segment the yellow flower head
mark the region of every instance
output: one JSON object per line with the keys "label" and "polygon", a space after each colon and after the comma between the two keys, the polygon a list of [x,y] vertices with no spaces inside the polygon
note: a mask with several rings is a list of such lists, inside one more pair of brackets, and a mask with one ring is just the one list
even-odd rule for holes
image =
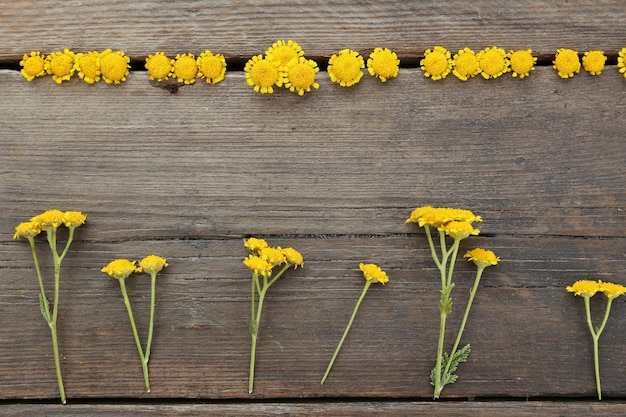
{"label": "yellow flower head", "polygon": [[250,250],[250,251],[256,253],[257,255],[260,251],[260,250],[269,246],[267,242],[265,240],[257,238],[252,237],[244,241],[244,246]]}
{"label": "yellow flower head", "polygon": [[358,83],[363,76],[363,72],[361,71],[365,66],[363,57],[358,52],[348,49],[344,49],[340,51],[338,55],[334,54],[330,57],[327,70],[330,78],[332,82],[340,84],[343,87],[349,87]]}
{"label": "yellow flower head", "polygon": [[482,218],[469,210],[454,208],[434,208],[430,206],[423,206],[415,209],[404,223],[417,223],[421,228],[425,225],[434,226],[438,228],[450,222],[454,221],[471,223],[476,222],[482,222]]}
{"label": "yellow flower head", "polygon": [[618,61],[617,65],[619,69],[619,72],[623,74],[626,79],[626,48],[622,48],[618,53],[618,56],[617,61]]}
{"label": "yellow flower head", "polygon": [[493,265],[497,265],[500,260],[500,258],[496,256],[494,252],[484,249],[480,248],[476,248],[467,252],[464,256],[464,258],[468,258],[468,261],[472,261],[480,268],[484,268]]}
{"label": "yellow flower head", "polygon": [[316,80],[316,74],[319,70],[316,62],[312,60],[303,57],[299,57],[296,59],[294,58],[285,68],[284,74],[285,76],[285,87],[301,96],[303,96],[305,92],[310,92],[312,88],[316,89],[320,87]]}
{"label": "yellow flower head", "polygon": [[453,68],[453,74],[462,81],[467,81],[470,77],[474,77],[480,73],[480,70],[477,57],[474,51],[466,47],[463,49],[458,51],[458,53],[454,55],[452,62]]}
{"label": "yellow flower head", "polygon": [[48,210],[30,219],[32,223],[33,221],[42,230],[53,228],[57,228],[64,223],[64,213],[58,210]]}
{"label": "yellow flower head", "polygon": [[272,265],[265,260],[257,256],[254,255],[250,255],[244,259],[243,263],[255,274],[267,277],[271,276],[272,270]]}
{"label": "yellow flower head", "polygon": [[387,48],[376,47],[370,55],[367,61],[368,72],[372,76],[379,78],[381,82],[386,82],[387,80],[398,76],[400,60],[398,58],[396,53]]}
{"label": "yellow flower head", "polygon": [[270,247],[266,247],[259,250],[258,256],[273,266],[283,265],[286,261],[285,253],[279,248]]}
{"label": "yellow flower head", "polygon": [[443,231],[447,235],[451,237],[456,240],[461,240],[466,238],[472,235],[478,235],[481,231],[472,227],[471,223],[463,221],[452,221],[437,228],[439,231]]}
{"label": "yellow flower head", "polygon": [[303,267],[304,265],[303,256],[296,250],[290,247],[286,248],[278,248],[282,251],[287,263],[293,265],[295,270],[298,266]]}
{"label": "yellow flower head", "polygon": [[63,213],[62,221],[65,226],[69,228],[75,228],[80,226],[85,223],[86,216],[79,211],[67,211]]}
{"label": "yellow flower head", "polygon": [[600,75],[605,65],[607,58],[603,51],[599,51],[586,51],[582,59],[582,64],[584,69],[592,75]]}
{"label": "yellow flower head", "polygon": [[553,67],[557,70],[558,74],[561,78],[568,78],[572,77],[580,71],[581,66],[579,57],[577,52],[573,50],[561,48],[557,50],[554,62],[553,60],[554,66]]}
{"label": "yellow flower head", "polygon": [[25,54],[20,62],[22,69],[20,72],[25,79],[31,82],[34,78],[42,76],[46,74],[45,67],[45,57],[38,51],[34,51],[29,54]]}
{"label": "yellow flower head", "polygon": [[226,66],[226,61],[224,55],[220,54],[213,54],[211,51],[207,50],[197,58],[198,72],[198,78],[204,77],[207,83],[217,84],[225,78]]}
{"label": "yellow flower head", "polygon": [[492,48],[488,47],[480,51],[477,56],[478,61],[481,72],[481,74],[485,79],[496,78],[509,71],[510,71],[509,65],[510,65],[506,52],[502,48],[494,47]]}
{"label": "yellow flower head", "polygon": [[75,56],[73,52],[67,48],[62,51],[56,51],[49,54],[46,58],[44,65],[47,74],[51,74],[54,81],[59,84],[70,79],[75,71],[75,61],[74,63]]}
{"label": "yellow flower head", "polygon": [[80,53],[76,54],[75,61],[76,71],[77,69],[79,78],[89,84],[92,84],[100,81],[101,77],[100,60],[100,53],[96,51],[94,51],[87,53]]}
{"label": "yellow flower head", "polygon": [[110,49],[107,49],[102,52],[100,57],[101,73],[103,80],[108,84],[112,83],[117,84],[126,81],[126,77],[129,76],[130,60],[123,51],[118,51],[114,52]]}
{"label": "yellow flower head", "polygon": [[519,50],[515,51],[511,50],[507,55],[509,60],[513,78],[514,77],[518,77],[518,75],[521,80],[525,77],[530,75],[530,71],[535,70],[534,64],[537,62],[537,58],[532,56],[532,48],[527,50]]}
{"label": "yellow flower head", "polygon": [[286,43],[284,40],[278,40],[270,47],[269,47],[265,53],[266,58],[270,61],[274,61],[279,63],[279,66],[285,66],[289,63],[295,58],[298,58],[304,56],[304,52],[300,46],[295,42],[289,39]]}
{"label": "yellow flower head", "polygon": [[568,292],[573,292],[577,296],[589,297],[594,296],[596,292],[600,291],[600,287],[597,281],[589,280],[577,280],[573,285],[565,287]]}
{"label": "yellow flower head", "polygon": [[156,274],[159,272],[165,267],[169,266],[165,258],[155,255],[150,255],[140,260],[139,265],[138,272],[144,272],[150,274]]}
{"label": "yellow flower head", "polygon": [[14,239],[21,238],[25,238],[29,239],[34,237],[38,235],[41,231],[39,226],[36,222],[31,221],[27,222],[23,222],[19,224],[19,225],[15,227],[15,233],[13,237]]}
{"label": "yellow flower head", "polygon": [[136,267],[136,261],[131,261],[124,259],[117,259],[112,261],[106,266],[101,269],[101,272],[107,273],[111,277],[115,279],[124,279],[131,275],[134,272],[140,272],[140,269]]}
{"label": "yellow flower head", "polygon": [[364,277],[367,281],[371,281],[380,283],[383,285],[389,281],[387,274],[379,267],[375,264],[371,263],[367,264],[361,263],[359,265],[360,270],[363,272]]}
{"label": "yellow flower head", "polygon": [[174,63],[174,60],[167,57],[164,52],[157,52],[154,54],[149,55],[146,59],[145,67],[147,70],[150,79],[159,82],[167,79],[171,74]]}
{"label": "yellow flower head", "polygon": [[609,299],[613,299],[618,297],[626,293],[626,287],[621,285],[607,282],[602,282],[600,279],[598,282],[599,291],[604,293]]}
{"label": "yellow flower head", "polygon": [[255,92],[259,92],[263,94],[272,94],[274,86],[282,87],[284,74],[280,70],[280,65],[277,61],[273,61],[266,58],[264,59],[262,55],[255,55],[246,64],[244,68],[247,84],[253,87]]}
{"label": "yellow flower head", "polygon": [[173,78],[176,78],[179,83],[183,83],[187,85],[195,83],[196,78],[198,75],[198,65],[194,54],[189,53],[185,54],[177,54],[174,63],[172,72]]}
{"label": "yellow flower head", "polygon": [[440,46],[436,46],[432,49],[426,49],[424,57],[420,62],[421,69],[424,71],[424,75],[431,78],[433,80],[445,79],[452,69],[452,64],[451,53],[446,49]]}

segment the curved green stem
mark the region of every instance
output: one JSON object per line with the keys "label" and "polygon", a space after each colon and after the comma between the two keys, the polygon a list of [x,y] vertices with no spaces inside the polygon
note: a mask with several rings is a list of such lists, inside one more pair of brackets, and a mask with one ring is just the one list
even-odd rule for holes
{"label": "curved green stem", "polygon": [[597,393],[599,401],[602,399],[600,378],[599,357],[599,338],[605,327],[610,313],[612,302],[612,298],[608,298],[605,313],[600,328],[595,329],[592,322],[590,308],[590,296],[584,296],[585,308],[588,327],[592,336],[593,342],[594,364],[594,369]]}
{"label": "curved green stem", "polygon": [[[51,318],[47,300],[43,303],[46,307],[47,319],[51,332],[55,365],[55,369],[62,403],[66,405],[66,399],[60,366],[60,358],[58,345],[57,326],[59,299],[60,277],[60,271],[62,258],[58,254],[57,249],[56,234],[57,228],[53,227],[46,230],[48,242],[52,252],[54,273],[54,286],[53,297],[52,314]],[[43,285],[41,282],[41,288],[43,292]],[[45,299],[45,293],[42,293]]]}
{"label": "curved green stem", "polygon": [[255,362],[256,346],[260,321],[264,299],[268,286],[269,285],[264,285],[264,286],[259,293],[259,297],[256,315],[251,325],[251,331],[252,339],[251,352],[249,372],[249,393],[251,394],[253,391],[254,378]]}
{"label": "curved green stem", "polygon": [[151,273],[151,296],[150,317],[148,337],[146,348],[145,357],[146,365],[149,360],[151,350],[151,346],[153,337],[154,319],[155,313],[156,286],[156,273]]}

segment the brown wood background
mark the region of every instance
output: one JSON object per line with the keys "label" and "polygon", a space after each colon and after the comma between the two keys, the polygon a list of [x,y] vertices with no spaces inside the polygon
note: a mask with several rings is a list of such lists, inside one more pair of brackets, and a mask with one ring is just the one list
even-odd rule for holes
{"label": "brown wood background", "polygon": [[[335,2],[201,1],[4,1],[0,9],[0,262],[0,414],[7,415],[394,415],[626,415],[625,305],[618,298],[600,343],[604,402],[594,400],[592,353],[582,301],[565,292],[565,285],[586,278],[625,283],[626,80],[616,69],[616,53],[626,45],[626,8],[621,1]],[[432,402],[428,375],[434,363],[438,328],[438,279],[422,231],[404,222],[413,208],[426,204],[469,208],[484,218],[481,235],[463,241],[462,250],[478,246],[491,248],[503,259],[500,265],[486,270],[464,338],[474,348],[468,362],[460,366],[458,382],[443,391],[446,401]],[[270,96],[257,95],[246,83],[240,65],[278,39],[294,39],[320,63],[346,46],[367,55],[377,45],[396,49],[404,65],[398,78],[383,84],[366,74],[358,85],[347,89],[333,85],[322,70],[319,90],[302,98],[283,89]],[[51,208],[82,211],[88,215],[63,265],[59,327],[62,364],[69,406],[59,406],[48,329],[37,308],[37,283],[27,243],[11,239],[16,224]],[[141,258],[151,252],[166,256],[170,265],[159,278],[155,337],[150,364],[152,393],[143,392],[141,370],[118,284],[99,269],[117,257]],[[453,50],[497,45],[506,49],[531,48],[543,59],[529,78],[459,81],[451,75],[438,83],[425,78],[416,65],[424,50],[438,44]],[[28,84],[16,70],[21,55],[35,49],[45,53],[66,47],[79,51],[122,49],[137,63],[126,84],[88,86],[77,78],[58,86],[47,76]],[[249,348],[249,274],[243,263],[242,237],[266,237],[272,245],[293,246],[305,255],[305,268],[287,273],[269,292],[260,330],[254,395],[247,395]],[[141,66],[146,54],[200,52],[206,49],[226,54],[231,67],[222,83],[209,86],[202,80],[173,94],[150,81]],[[325,386],[318,384],[363,285],[358,262],[377,262],[390,275],[390,284],[370,290]],[[604,50],[611,59],[601,77],[582,73],[563,81],[548,64],[559,47]],[[473,275],[473,267],[458,261],[451,331],[455,331]],[[140,331],[147,326],[148,280],[132,279],[129,284]]]}

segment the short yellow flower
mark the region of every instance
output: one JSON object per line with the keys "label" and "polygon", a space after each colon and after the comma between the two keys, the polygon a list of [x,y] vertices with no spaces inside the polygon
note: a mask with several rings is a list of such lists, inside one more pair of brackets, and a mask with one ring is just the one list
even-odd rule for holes
{"label": "short yellow flower", "polygon": [[442,226],[438,227],[438,230],[443,232],[454,239],[457,240],[465,239],[471,235],[477,235],[480,233],[480,229],[475,229],[470,223],[463,221],[451,221]]}
{"label": "short yellow flower", "polygon": [[423,206],[415,209],[404,223],[417,223],[421,228],[425,225],[440,227],[450,222],[455,221],[471,223],[478,222],[482,222],[482,218],[469,210],[454,208],[434,208],[430,206]]}
{"label": "short yellow flower", "polygon": [[618,61],[617,65],[619,69],[619,72],[623,74],[626,79],[626,48],[622,48],[618,53],[618,56],[617,61]]}
{"label": "short yellow flower", "polygon": [[452,69],[452,64],[451,53],[446,49],[440,46],[436,46],[432,49],[426,49],[424,57],[420,62],[420,66],[423,71],[425,76],[429,77],[433,80],[445,79]]}
{"label": "short yellow flower", "polygon": [[507,55],[509,60],[513,78],[514,77],[519,77],[521,80],[525,77],[530,75],[530,71],[535,70],[534,64],[537,62],[537,58],[532,56],[532,48],[527,50],[519,50],[515,51],[511,50]]}
{"label": "short yellow flower", "polygon": [[492,48],[488,47],[480,51],[477,56],[478,61],[481,72],[481,74],[485,79],[496,78],[509,71],[510,71],[509,65],[510,65],[506,52],[502,48],[494,47]]}
{"label": "short yellow flower", "polygon": [[289,40],[286,42],[283,40],[278,40],[270,47],[268,49],[265,53],[266,58],[270,61],[274,61],[279,63],[279,66],[285,66],[289,63],[295,58],[298,58],[304,56],[304,52],[298,43],[294,42],[293,40]]}
{"label": "short yellow flower", "polygon": [[179,83],[183,83],[187,85],[195,83],[196,78],[198,75],[198,66],[194,54],[189,53],[185,54],[177,54],[174,63],[172,73],[173,77],[176,78]]}
{"label": "short yellow flower", "polygon": [[594,296],[596,292],[600,291],[600,287],[597,281],[589,280],[578,280],[571,286],[567,286],[566,289],[569,292],[573,292],[577,296],[589,297]]}
{"label": "short yellow flower", "polygon": [[32,238],[38,235],[41,231],[39,226],[36,222],[31,221],[27,222],[23,222],[19,224],[19,225],[15,227],[15,233],[13,237],[14,239],[21,238],[28,238],[26,239]]}
{"label": "short yellow flower", "polygon": [[478,64],[478,60],[475,52],[469,48],[465,47],[464,49],[458,51],[458,53],[454,55],[452,62],[453,70],[453,74],[462,81],[467,81],[470,77],[474,77],[480,73],[480,69]]}
{"label": "short yellow flower", "polygon": [[263,94],[272,94],[274,86],[281,87],[283,84],[283,74],[279,68],[280,64],[276,61],[272,61],[265,58],[261,55],[255,55],[246,64],[244,68],[247,84],[253,87],[255,92],[259,92]]}
{"label": "short yellow flower", "polygon": [[100,81],[101,77],[100,60],[100,53],[96,51],[94,51],[87,53],[80,53],[76,54],[75,63],[79,78],[89,84],[92,84]]}
{"label": "short yellow flower", "polygon": [[605,63],[607,59],[603,51],[594,50],[596,51],[586,51],[583,56],[582,61],[583,68],[592,75],[600,75],[605,66]]}
{"label": "short yellow flower", "polygon": [[58,210],[48,210],[30,219],[32,223],[33,221],[42,230],[53,228],[57,228],[64,223],[64,213]]}
{"label": "short yellow flower", "polygon": [[62,221],[65,226],[69,228],[75,228],[80,226],[85,223],[86,217],[87,216],[79,211],[67,211],[63,213]]}
{"label": "short yellow flower", "polygon": [[265,247],[267,248],[262,248],[259,252],[258,256],[273,266],[283,265],[286,261],[286,256],[280,248],[270,247]]}
{"label": "short yellow flower", "polygon": [[24,78],[28,81],[32,81],[34,78],[42,76],[46,74],[45,67],[45,57],[38,51],[34,51],[29,54],[25,54],[20,62],[22,69],[20,72]]}
{"label": "short yellow flower", "polygon": [[376,47],[370,55],[367,62],[368,71],[370,75],[380,79],[381,82],[386,82],[387,80],[398,76],[400,60],[398,58],[396,53],[387,48]]}
{"label": "short yellow flower", "polygon": [[360,270],[363,272],[364,277],[367,281],[371,281],[380,283],[383,285],[389,281],[388,275],[381,268],[375,264],[371,263],[367,264],[361,263],[359,265]]}
{"label": "short yellow flower", "polygon": [[484,249],[480,248],[476,248],[467,252],[464,256],[464,258],[468,258],[468,260],[473,262],[480,268],[484,268],[493,265],[497,265],[500,260],[500,258],[496,256],[494,252]]}
{"label": "short yellow flower", "polygon": [[149,255],[141,260],[139,263],[139,272],[144,272],[150,274],[155,274],[161,271],[164,267],[168,267],[170,265],[166,261],[166,259],[156,255]]}
{"label": "short yellow flower", "polygon": [[267,242],[263,239],[261,239],[252,237],[244,241],[244,246],[250,250],[250,251],[259,254],[260,250],[269,246]]}
{"label": "short yellow flower", "polygon": [[117,259],[112,261],[106,266],[101,269],[101,272],[107,273],[111,277],[115,279],[124,279],[131,275],[134,272],[140,272],[139,268],[136,267],[136,261],[131,261],[124,259]]}
{"label": "short yellow flower", "polygon": [[364,59],[358,52],[348,49],[342,49],[338,55],[334,54],[330,57],[327,70],[331,81],[338,84],[343,87],[349,87],[358,83],[363,75],[362,69],[365,67]]}
{"label": "short yellow flower", "polygon": [[602,282],[600,279],[598,282],[599,291],[604,293],[609,299],[613,299],[618,297],[626,293],[626,287],[621,285],[608,282]]}
{"label": "short yellow flower", "polygon": [[217,84],[225,78],[226,66],[226,61],[224,55],[220,54],[213,54],[211,51],[207,50],[197,58],[198,72],[198,78],[204,77],[207,83]]}
{"label": "short yellow flower", "polygon": [[255,274],[267,277],[271,276],[272,270],[272,265],[268,262],[258,256],[250,255],[244,259],[243,263]]}
{"label": "short yellow flower", "polygon": [[171,74],[174,63],[174,60],[167,57],[164,52],[157,52],[154,54],[149,55],[146,59],[145,67],[147,70],[150,79],[159,82],[167,79]]}
{"label": "short yellow flower", "polygon": [[293,59],[284,69],[285,81],[285,87],[301,96],[303,96],[305,92],[311,92],[311,89],[318,89],[319,85],[316,81],[316,74],[319,70],[317,63],[315,61],[301,57]]}
{"label": "short yellow flower", "polygon": [[108,84],[119,84],[122,82],[126,81],[126,77],[129,76],[130,60],[123,51],[118,51],[114,52],[110,49],[107,49],[101,53],[100,60],[102,79]]}
{"label": "short yellow flower", "polygon": [[568,78],[572,77],[580,71],[581,66],[579,57],[577,52],[573,50],[561,48],[557,50],[555,57],[554,64],[553,68],[557,70],[558,74],[561,78]]}
{"label": "short yellow flower", "polygon": [[296,250],[290,247],[286,248],[278,248],[282,251],[287,263],[293,265],[295,270],[298,266],[303,267],[304,263],[303,256]]}
{"label": "short yellow flower", "polygon": [[51,74],[54,81],[58,84],[60,84],[64,81],[70,80],[75,71],[75,53],[66,48],[62,51],[56,51],[49,54],[46,58],[44,65],[47,74]]}

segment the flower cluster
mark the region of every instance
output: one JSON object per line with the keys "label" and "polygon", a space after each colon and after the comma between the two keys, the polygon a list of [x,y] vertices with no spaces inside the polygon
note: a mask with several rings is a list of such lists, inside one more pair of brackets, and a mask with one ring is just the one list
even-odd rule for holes
{"label": "flower cluster", "polygon": [[200,79],[204,78],[208,84],[214,84],[218,83],[224,79],[227,65],[224,55],[220,54],[215,54],[208,49],[200,54],[197,58],[191,53],[177,54],[174,59],[167,57],[164,52],[157,52],[148,56],[146,59],[145,67],[151,80],[160,81],[170,79],[174,79],[179,83],[188,85],[195,83],[196,79]]}

